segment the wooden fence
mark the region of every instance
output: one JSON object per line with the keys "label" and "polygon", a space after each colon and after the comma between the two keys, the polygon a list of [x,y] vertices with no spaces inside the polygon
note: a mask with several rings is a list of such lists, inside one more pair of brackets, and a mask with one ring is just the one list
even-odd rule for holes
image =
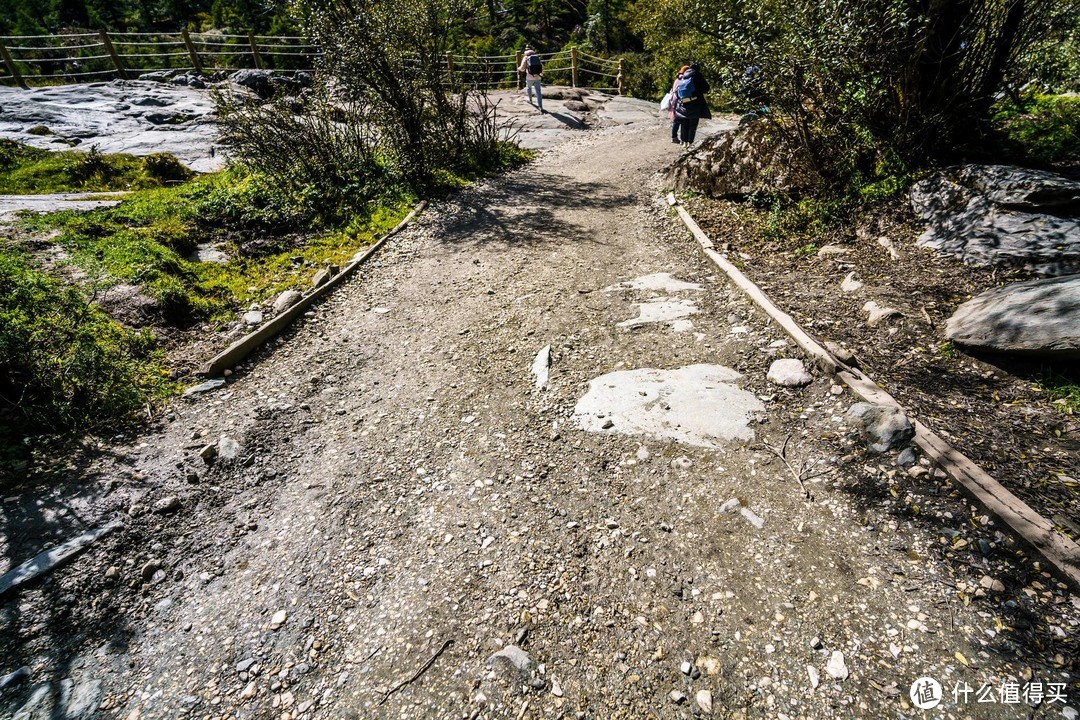
{"label": "wooden fence", "polygon": [[[28,87],[30,83],[47,84],[137,78],[145,73],[166,70],[198,73],[249,68],[283,71],[314,71],[321,52],[309,39],[298,36],[263,36],[250,34],[190,33],[185,30],[178,33],[112,33],[104,31],[55,35],[21,36],[0,36],[0,55],[7,73],[0,77],[0,83]],[[623,61],[588,54],[575,48],[542,55],[545,82],[623,93]],[[468,86],[491,90],[523,87],[523,75],[517,72],[522,53],[497,56],[471,56],[448,53],[445,62],[449,75]]]}

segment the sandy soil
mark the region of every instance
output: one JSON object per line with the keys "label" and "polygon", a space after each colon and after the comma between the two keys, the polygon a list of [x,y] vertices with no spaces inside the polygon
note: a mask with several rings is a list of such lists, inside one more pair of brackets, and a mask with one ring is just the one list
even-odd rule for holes
{"label": "sandy soil", "polygon": [[[931,468],[916,480],[886,456],[867,456],[839,419],[852,401],[823,376],[799,390],[778,389],[764,380],[771,360],[798,355],[747,300],[718,275],[662,201],[653,173],[676,153],[661,122],[592,131],[549,151],[530,167],[438,203],[359,275],[222,388],[178,403],[152,433],[87,447],[65,472],[66,483],[43,495],[26,486],[2,506],[8,561],[31,556],[47,532],[58,539],[118,517],[125,526],[43,581],[3,599],[2,672],[28,665],[31,675],[2,692],[3,717],[30,706],[37,716],[126,718],[455,718],[924,717],[908,696],[914,679],[932,675],[946,688],[938,717],[1062,717],[1064,703],[979,703],[953,690],[1045,680],[1072,699],[1080,696],[1072,677],[1080,603]],[[585,433],[573,416],[592,379],[618,370],[671,370],[701,363],[731,368],[764,409],[751,417],[752,438],[705,446],[623,432],[619,422]],[[646,288],[604,289],[661,271],[702,287],[664,293],[695,304],[690,327],[663,322],[621,326],[662,294]],[[530,368],[538,351],[551,345],[550,385],[538,391]],[[215,442],[222,456],[208,464],[198,453]]]}

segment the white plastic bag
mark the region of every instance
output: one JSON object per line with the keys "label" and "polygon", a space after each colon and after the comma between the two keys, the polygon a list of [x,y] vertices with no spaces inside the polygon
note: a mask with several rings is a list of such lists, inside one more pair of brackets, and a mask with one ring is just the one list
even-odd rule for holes
{"label": "white plastic bag", "polygon": [[671,92],[668,92],[660,102],[660,111],[667,111],[671,109]]}

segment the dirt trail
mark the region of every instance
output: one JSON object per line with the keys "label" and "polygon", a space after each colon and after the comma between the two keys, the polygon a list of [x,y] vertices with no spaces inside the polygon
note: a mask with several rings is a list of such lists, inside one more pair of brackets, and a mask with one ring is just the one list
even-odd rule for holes
{"label": "dirt trail", "polygon": [[[70,678],[74,688],[101,700],[102,717],[371,718],[547,717],[620,718],[735,717],[920,717],[907,696],[914,678],[931,675],[944,684],[946,717],[1061,717],[1062,704],[956,704],[953,687],[1035,678],[1070,684],[1066,639],[1076,632],[1078,600],[1032,567],[933,472],[915,482],[886,457],[866,457],[845,437],[839,417],[851,402],[821,376],[802,390],[777,389],[763,377],[772,358],[797,355],[779,332],[705,262],[662,204],[652,173],[675,152],[661,127],[599,130],[547,153],[530,167],[437,204],[370,266],[222,391],[180,403],[162,433],[140,439],[121,458],[96,465],[110,491],[89,503],[88,516],[132,510],[125,527],[52,581],[26,591],[6,627],[26,638],[11,666],[30,663],[34,675],[10,706],[17,709],[44,680]],[[705,363],[734,368],[765,408],[750,424],[756,438],[711,448],[621,434],[619,424],[585,434],[572,416],[591,379],[619,369],[670,369]],[[639,314],[637,303],[663,296],[696,305],[689,329],[664,323],[618,326]],[[667,292],[606,287],[660,272],[703,287]],[[810,500],[765,443],[780,447],[788,438],[791,463],[808,468]],[[538,350],[551,345],[550,386],[537,392],[529,369]],[[522,672],[492,655],[511,643],[529,655]],[[78,638],[26,630],[48,613]],[[197,451],[222,437],[226,456],[205,467]],[[983,577],[1006,584],[1005,592],[978,586]],[[721,511],[733,497],[752,512]],[[60,612],[65,597],[79,609]]]}

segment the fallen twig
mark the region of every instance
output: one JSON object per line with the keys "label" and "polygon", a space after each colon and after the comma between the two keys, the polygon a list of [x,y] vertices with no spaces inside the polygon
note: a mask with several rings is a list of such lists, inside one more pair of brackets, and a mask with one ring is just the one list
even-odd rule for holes
{"label": "fallen twig", "polygon": [[418,679],[438,658],[453,642],[453,639],[447,639],[442,645],[426,663],[409,678],[400,682],[395,686],[386,692],[379,704],[381,706],[393,694]]}
{"label": "fallen twig", "polygon": [[766,443],[762,443],[761,446],[767,449],[779,458],[789,470],[798,483],[806,499],[812,501],[814,498],[805,485],[805,480],[801,471],[796,471],[794,467],[788,462],[786,455],[786,449],[791,436],[789,434],[785,439],[782,449],[779,449]]}

